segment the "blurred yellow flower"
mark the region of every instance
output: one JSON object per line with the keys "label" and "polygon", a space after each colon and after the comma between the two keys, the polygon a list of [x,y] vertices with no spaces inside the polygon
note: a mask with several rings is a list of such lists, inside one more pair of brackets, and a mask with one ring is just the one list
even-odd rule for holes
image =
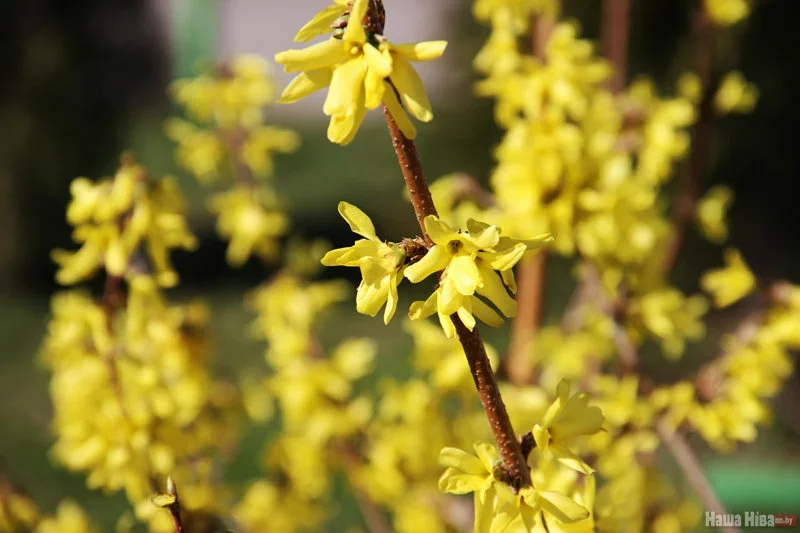
{"label": "blurred yellow flower", "polygon": [[707,13],[714,23],[721,26],[730,26],[742,20],[748,16],[750,12],[750,5],[748,0],[704,0],[704,5]]}
{"label": "blurred yellow flower", "polygon": [[702,232],[710,241],[718,244],[724,242],[728,236],[728,229],[726,219],[727,212],[733,200],[733,191],[727,186],[718,185],[711,188],[699,201],[695,209],[695,215]]}
{"label": "blurred yellow flower", "polygon": [[714,100],[716,109],[720,114],[731,113],[747,113],[753,110],[757,102],[758,96],[758,89],[754,84],[747,81],[741,72],[735,71],[725,75],[718,89]]}
{"label": "blurred yellow flower", "polygon": [[288,229],[288,219],[278,208],[277,201],[269,190],[258,190],[243,186],[238,186],[228,191],[216,194],[209,201],[211,211],[217,214],[217,231],[224,238],[230,240],[226,254],[227,261],[233,266],[242,266],[252,254],[267,260],[274,258],[278,248],[277,239]]}
{"label": "blurred yellow flower", "polygon": [[549,407],[544,417],[541,425],[535,424],[532,431],[536,446],[541,452],[548,452],[564,465],[585,474],[591,474],[595,471],[568,447],[568,442],[578,436],[591,435],[599,431],[605,419],[601,411],[598,407],[588,405],[589,398],[586,393],[580,393],[570,397],[570,383],[563,379],[557,386],[557,398]]}
{"label": "blurred yellow flower", "polygon": [[728,248],[724,253],[725,267],[711,270],[705,273],[700,280],[701,288],[712,296],[715,307],[726,307],[738,301],[748,295],[756,286],[756,279],[741,256],[738,250]]}

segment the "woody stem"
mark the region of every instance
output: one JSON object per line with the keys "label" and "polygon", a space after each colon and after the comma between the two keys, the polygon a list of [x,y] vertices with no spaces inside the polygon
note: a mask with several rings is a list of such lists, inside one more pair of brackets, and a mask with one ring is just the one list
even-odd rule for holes
{"label": "woody stem", "polygon": [[[516,489],[531,485],[530,473],[503,401],[483,343],[477,326],[471,332],[455,314],[451,316],[459,339],[463,347],[474,382],[495,439],[509,484]],[[384,113],[400,168],[410,195],[416,216],[426,242],[429,247],[433,244],[424,227],[424,219],[429,215],[438,215],[429,188],[425,181],[422,166],[414,142],[403,134],[388,109],[384,105]]]}

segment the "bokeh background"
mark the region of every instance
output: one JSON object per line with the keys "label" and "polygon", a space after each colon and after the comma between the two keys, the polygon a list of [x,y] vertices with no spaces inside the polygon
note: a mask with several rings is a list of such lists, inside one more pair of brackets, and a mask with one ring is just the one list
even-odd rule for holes
{"label": "bokeh background", "polygon": [[[79,500],[107,531],[125,507],[125,500],[86,491],[83,478],[53,467],[46,453],[51,443],[48,378],[35,361],[48,316],[48,298],[57,289],[50,249],[71,246],[64,216],[70,181],[77,176],[99,177],[113,172],[120,151],[130,149],[155,175],[176,174],[192,202],[191,224],[201,240],[200,251],[175,258],[182,282],[174,297],[203,295],[213,305],[213,326],[218,370],[233,375],[250,366],[259,368],[263,346],[243,335],[250,315],[241,305],[243,294],[270,274],[256,261],[233,271],[224,262],[224,243],[216,237],[198,185],[174,164],[172,143],[162,134],[162,120],[172,112],[165,90],[170,80],[239,53],[259,53],[269,58],[291,44],[292,35],[326,0],[0,0],[0,470],[33,494],[46,510],[66,495]],[[715,122],[712,158],[703,185],[727,183],[738,193],[731,214],[731,245],[738,247],[761,279],[800,281],[800,253],[797,236],[800,225],[800,155],[797,146],[800,123],[800,46],[793,0],[755,0],[751,18],[720,36],[718,70],[740,69],[761,91],[754,114],[725,116]],[[410,207],[397,200],[403,185],[380,112],[369,117],[353,144],[343,148],[327,142],[320,97],[286,107],[271,108],[269,122],[297,130],[304,140],[299,152],[278,159],[277,188],[287,201],[296,235],[326,238],[338,246],[353,240],[335,209],[339,199],[366,207],[381,234],[394,239],[416,231]],[[420,128],[418,145],[429,179],[452,172],[466,172],[485,183],[492,166],[491,150],[501,136],[493,121],[491,102],[475,98],[470,62],[488,32],[472,22],[468,0],[387,0],[387,33],[402,41],[445,38],[451,43],[442,61],[420,68],[436,112],[435,122]],[[722,499],[733,511],[800,512],[800,377],[795,373],[777,401],[775,421],[757,440],[730,456],[704,455],[709,475]],[[691,66],[690,0],[634,0],[629,76],[650,75],[664,92],[671,92],[677,76]],[[691,233],[675,270],[676,281],[683,290],[695,290],[699,273],[720,261],[721,252]],[[746,309],[714,314],[708,339],[692,348],[679,364],[650,366],[666,380],[691,370],[716,350],[716,338]],[[397,322],[381,329],[381,372],[404,372],[403,357],[410,345]],[[254,478],[260,447],[270,428],[253,428],[227,474],[233,482]],[[571,288],[569,264],[552,258],[546,291],[547,315],[555,321]],[[375,322],[357,315],[349,303],[324,324],[323,337],[375,333]],[[567,0],[564,13],[580,21],[585,37],[598,39],[600,0]],[[340,515],[331,526],[331,532],[347,521],[352,502],[343,494]],[[487,337],[502,352],[508,335],[500,329]],[[279,86],[288,80],[279,73]]]}

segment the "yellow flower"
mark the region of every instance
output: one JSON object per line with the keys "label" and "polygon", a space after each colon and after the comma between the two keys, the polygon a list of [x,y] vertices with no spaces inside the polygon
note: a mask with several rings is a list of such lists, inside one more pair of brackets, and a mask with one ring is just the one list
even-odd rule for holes
{"label": "yellow flower", "polygon": [[[403,132],[409,138],[415,137],[415,130],[398,99],[399,94],[408,111],[419,120],[426,122],[432,119],[431,107],[420,79],[408,61],[428,61],[439,57],[444,51],[447,42],[437,41],[412,44],[394,45],[380,35],[368,35],[362,23],[369,5],[368,0],[355,0],[350,11],[350,18],[341,39],[334,37],[302,50],[290,50],[278,53],[275,57],[276,62],[283,65],[286,72],[301,72],[285,89],[279,101],[283,103],[293,102],[327,86],[331,86],[322,109],[331,118],[328,130],[328,139],[339,144],[348,144],[354,137],[368,108],[373,109],[383,103],[387,106]],[[320,22],[311,21],[309,33],[301,30],[300,37],[319,34]],[[339,10],[332,10],[319,19],[325,21]]]}
{"label": "yellow flower", "polygon": [[186,108],[187,113],[192,119],[202,123],[211,123],[218,128],[231,128],[240,126],[247,129],[257,126],[263,121],[263,107],[274,99],[275,88],[269,73],[269,66],[265,59],[256,55],[243,55],[235,58],[215,76],[203,74],[195,78],[177,80],[170,87],[174,100]]}
{"label": "yellow flower", "polygon": [[474,532],[479,533],[500,533],[504,531],[516,531],[513,524],[521,524],[525,531],[537,531],[536,524],[543,524],[542,511],[553,516],[558,522],[569,523],[587,518],[590,512],[561,492],[536,490],[533,486],[524,487],[515,495],[510,486],[500,481],[502,463],[495,447],[485,443],[476,443],[474,447],[477,457],[456,448],[444,448],[440,455],[440,464],[447,467],[439,480],[440,491],[453,494],[474,493],[475,517]]}
{"label": "yellow flower", "polygon": [[662,346],[667,356],[673,358],[680,357],[685,349],[686,339],[699,340],[705,335],[705,325],[701,319],[708,309],[707,299],[700,295],[695,295],[687,298],[679,291],[675,289],[664,289],[650,292],[641,297],[638,302],[638,311],[644,326],[648,331],[661,340]]}
{"label": "yellow flower", "polygon": [[271,176],[273,171],[272,153],[290,153],[295,151],[299,145],[300,141],[299,135],[293,131],[286,129],[268,126],[261,126],[250,131],[241,148],[240,157],[244,164],[252,171],[253,175],[259,178],[266,178]]}
{"label": "yellow flower", "polygon": [[143,167],[124,161],[113,179],[100,181],[96,186],[84,178],[75,179],[71,187],[73,198],[66,216],[76,227],[72,236],[74,241],[82,244],[79,250],[72,252],[57,249],[53,251],[52,258],[60,267],[56,274],[57,281],[62,284],[74,284],[91,276],[101,265],[110,274],[120,276],[130,273],[134,255],[147,253],[160,286],[173,286],[177,281],[177,275],[172,268],[168,252],[174,248],[193,249],[197,246],[196,238],[190,233],[184,216],[185,206],[175,181],[169,178],[149,184]]}
{"label": "yellow flower", "polygon": [[340,202],[338,208],[340,214],[349,224],[352,231],[366,238],[355,242],[353,246],[329,251],[322,259],[322,264],[326,266],[342,266],[359,267],[362,275],[362,280],[358,288],[356,301],[358,313],[375,316],[382,306],[386,305],[383,318],[386,325],[391,320],[396,310],[398,299],[397,287],[402,280],[402,275],[406,258],[406,254],[401,247],[393,243],[384,243],[376,236],[374,226],[369,217],[356,207],[346,202]]}
{"label": "yellow flower", "polygon": [[735,71],[725,75],[715,96],[715,104],[716,108],[719,113],[747,113],[753,110],[757,102],[758,96],[758,90],[754,84],[747,82],[741,72]]}
{"label": "yellow flower", "polygon": [[165,122],[164,127],[167,137],[178,143],[176,158],[179,165],[188,170],[202,183],[208,183],[214,181],[218,175],[218,170],[225,157],[225,148],[223,143],[214,132],[202,129],[186,121],[176,118],[170,118]]}
{"label": "yellow flower", "polygon": [[305,25],[300,29],[294,38],[295,42],[306,42],[311,40],[318,36],[329,33],[333,30],[332,26],[336,20],[345,15],[348,9],[348,0],[334,0],[334,5],[328,6],[320,11]]}
{"label": "yellow flower", "polygon": [[516,312],[516,302],[508,293],[506,287],[513,293],[516,289],[512,268],[523,256],[526,250],[533,250],[553,240],[549,234],[541,235],[528,240],[501,237],[499,227],[470,219],[467,223],[467,231],[457,231],[434,215],[429,215],[424,221],[426,230],[434,244],[422,259],[405,269],[405,277],[415,284],[437,272],[442,272],[439,285],[428,301],[412,303],[410,317],[415,320],[437,313],[447,336],[451,338],[456,334],[450,315],[457,314],[468,329],[472,330],[476,324],[475,315],[487,324],[495,326],[502,323],[500,316],[491,308],[476,297],[476,293],[488,299],[507,317],[513,317]]}
{"label": "yellow flower", "polygon": [[721,26],[730,26],[742,20],[748,16],[750,11],[749,1],[745,0],[704,0],[705,7],[706,11],[713,22]]}
{"label": "yellow flower", "polygon": [[278,245],[276,241],[288,228],[288,221],[284,214],[278,210],[277,202],[268,190],[254,190],[247,187],[237,187],[216,195],[210,199],[211,210],[218,214],[217,231],[223,237],[230,240],[226,255],[227,261],[234,266],[241,266],[253,253],[264,259],[272,259],[276,254]]}
{"label": "yellow flower", "polygon": [[66,500],[59,503],[56,512],[55,516],[45,518],[40,522],[36,528],[35,533],[92,533],[95,529],[91,525],[84,511],[74,502]]}
{"label": "yellow flower", "polygon": [[560,462],[568,467],[589,475],[595,471],[577,455],[569,449],[567,443],[573,438],[584,435],[592,435],[600,430],[604,421],[603,415],[600,408],[588,405],[589,398],[586,393],[580,393],[570,397],[570,383],[563,379],[557,386],[557,398],[550,406],[544,416],[542,425],[535,424],[532,431],[537,448],[543,452],[549,452]]}
{"label": "yellow flower", "polygon": [[733,192],[728,186],[713,186],[703,197],[698,203],[696,209],[696,218],[704,235],[711,241],[718,244],[724,242],[728,236],[728,230],[725,218],[728,210],[733,200]]}
{"label": "yellow flower", "polygon": [[724,254],[725,267],[708,271],[701,277],[700,284],[703,289],[712,296],[715,307],[726,307],[738,301],[748,295],[756,287],[756,279],[737,250],[733,249],[727,249]]}

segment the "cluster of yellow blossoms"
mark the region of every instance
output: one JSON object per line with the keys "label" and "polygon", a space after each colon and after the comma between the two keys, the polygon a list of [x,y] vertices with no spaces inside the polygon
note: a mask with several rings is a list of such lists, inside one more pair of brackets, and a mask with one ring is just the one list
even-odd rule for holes
{"label": "cluster of yellow blossoms", "polygon": [[152,181],[142,167],[125,160],[115,176],[92,185],[81,177],[72,184],[73,200],[68,209],[68,220],[77,226],[76,232],[104,227],[119,233],[122,246],[113,238],[92,243],[96,248],[88,252],[88,241],[75,253],[60,252],[55,256],[61,267],[56,277],[63,283],[73,284],[89,279],[99,267],[106,272],[105,293],[100,301],[79,289],[57,294],[52,301],[52,315],[41,356],[52,375],[50,389],[54,407],[54,430],[57,438],[52,456],[70,470],[86,472],[88,486],[112,492],[123,490],[134,507],[137,519],[150,523],[151,531],[171,531],[171,521],[149,502],[157,481],[171,473],[181,479],[186,513],[213,512],[219,499],[219,480],[215,471],[216,457],[233,443],[233,418],[238,399],[233,385],[211,380],[207,374],[208,354],[207,340],[208,310],[201,302],[172,306],[160,292],[159,284],[173,286],[178,278],[169,266],[167,250],[178,245],[194,245],[195,239],[187,230],[182,200],[172,180]]}
{"label": "cluster of yellow blossoms", "polygon": [[217,232],[228,241],[227,260],[231,265],[240,266],[253,254],[264,260],[276,260],[278,249],[277,240],[288,231],[288,222],[276,194],[267,182],[274,172],[274,153],[292,153],[299,146],[299,136],[292,131],[263,124],[265,106],[274,99],[275,91],[266,60],[257,56],[241,56],[220,67],[215,73],[174,82],[172,92],[175,102],[185,109],[187,119],[172,117],[165,124],[166,134],[178,144],[176,154],[178,163],[205,185],[232,183],[230,189],[216,193],[209,199],[209,208],[217,217]]}
{"label": "cluster of yellow blossoms", "polygon": [[[420,79],[410,62],[430,61],[441,56],[447,46],[444,41],[403,44],[394,44],[384,37],[380,13],[372,16],[379,28],[364,27],[363,22],[370,9],[383,10],[368,0],[336,0],[333,5],[319,12],[295,37],[295,41],[308,41],[320,35],[334,34],[327,40],[302,50],[287,50],[276,55],[275,59],[288,72],[300,72],[284,91],[279,101],[289,104],[324,88],[330,87],[322,111],[331,118],[327,137],[333,142],[344,145],[352,141],[359,128],[367,110],[385,104],[406,137],[413,139],[417,131],[405,112],[424,122],[432,120],[433,116],[427,95]],[[342,32],[334,31],[338,21]]]}
{"label": "cluster of yellow blossoms", "polygon": [[21,492],[4,477],[0,477],[0,531],[11,533],[94,533],[98,531],[93,525],[82,509],[74,502],[70,500],[64,500],[59,503],[55,513],[51,516],[41,514],[33,500]]}
{"label": "cluster of yellow blossoms", "polygon": [[[496,120],[505,131],[486,193],[466,186],[463,175],[442,177],[431,188],[439,214],[420,217],[425,235],[393,242],[381,240],[367,214],[343,201],[338,211],[360,239],[351,246],[321,253],[319,244],[286,247],[282,269],[249,294],[246,305],[256,314],[249,333],[265,342],[265,374],[248,371],[236,386],[209,377],[208,309],[200,303],[170,304],[160,290],[178,283],[168,253],[197,246],[184,218],[184,204],[173,180],[152,181],[142,167],[126,159],[114,177],[97,182],[75,179],[67,215],[80,250],[55,252],[58,282],[72,286],[104,270],[107,277],[103,299],[75,290],[55,295],[42,357],[52,375],[56,461],[86,475],[89,487],[125,492],[138,518],[155,533],[173,531],[171,513],[179,504],[185,532],[318,531],[333,515],[331,496],[344,480],[372,530],[447,533],[472,529],[477,533],[632,531],[661,533],[691,530],[701,508],[667,481],[655,456],[665,437],[691,430],[722,451],[753,440],[770,415],[769,403],[793,369],[789,351],[800,349],[800,288],[781,282],[768,290],[768,304],[722,341],[722,353],[689,378],[661,384],[637,365],[639,353],[677,359],[706,334],[704,318],[710,310],[732,306],[759,290],[756,278],[736,248],[724,250],[724,266],[707,271],[698,281],[703,293],[689,295],[671,284],[665,263],[680,232],[661,198],[681,159],[688,154],[700,103],[712,95],[717,113],[746,112],[754,107],[758,92],[738,72],[724,76],[713,94],[693,73],[681,76],[675,97],[658,96],[653,83],[642,79],[617,92],[606,87],[612,70],[571,23],[554,23],[542,49],[530,55],[520,43],[542,17],[555,22],[559,8],[556,0],[475,0],[474,15],[492,31],[475,60],[479,95],[495,98]],[[177,142],[177,162],[203,183],[231,183],[210,199],[231,266],[241,265],[252,256],[276,260],[289,222],[269,184],[273,154],[296,149],[295,133],[263,125],[265,106],[275,94],[263,60],[245,56],[211,74],[174,83],[173,94],[188,116],[167,121],[166,134]],[[410,61],[434,60],[445,51],[443,40],[397,46],[383,36],[384,10],[379,0],[335,0],[296,34],[299,42],[330,34],[326,42],[278,54],[275,60],[296,75],[279,100],[290,103],[327,86],[328,139],[341,145],[352,141],[367,111],[383,104],[408,140],[416,134],[407,113],[424,122],[432,119],[430,101]],[[487,377],[467,365],[463,327],[478,336],[478,321],[496,327],[518,312],[516,266],[552,240],[552,252],[576,260],[577,296],[560,323],[541,326],[521,353],[537,380],[513,385],[502,379],[498,385],[530,480],[511,480],[502,443],[488,444],[493,435],[471,387]],[[425,299],[411,303],[403,328],[413,339],[408,370],[381,377],[373,391],[368,387],[385,345],[359,335],[327,341],[333,312],[352,290],[341,281],[309,281],[319,264],[360,268],[356,311],[390,322],[399,306],[401,281],[432,283]],[[34,504],[0,478],[0,531],[89,533],[94,530],[74,503],[62,503],[54,517],[41,518]],[[219,460],[236,447],[238,414],[276,430],[264,444],[261,466],[241,493],[222,484]],[[715,245],[727,241],[726,212],[734,197],[728,187],[715,186],[694,204],[699,231]],[[726,27],[748,16],[746,0],[699,1],[715,26]],[[486,344],[487,364],[500,374],[500,356]],[[150,501],[166,478],[168,490]],[[436,314],[439,326],[422,319]]]}

